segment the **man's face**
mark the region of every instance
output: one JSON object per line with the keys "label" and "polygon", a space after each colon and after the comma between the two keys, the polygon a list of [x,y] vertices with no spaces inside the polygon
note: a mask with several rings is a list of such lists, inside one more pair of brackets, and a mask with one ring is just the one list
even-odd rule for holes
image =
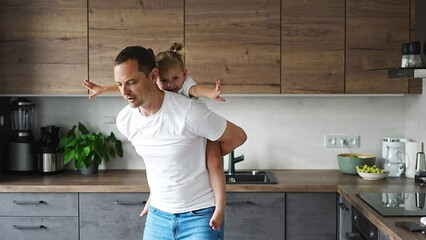
{"label": "man's face", "polygon": [[157,84],[160,89],[177,93],[182,87],[186,78],[187,72],[185,68],[183,72],[180,68],[179,65],[176,64],[169,67],[169,68],[165,70],[161,70],[159,74],[159,78],[157,80]]}
{"label": "man's face", "polygon": [[148,100],[155,88],[158,88],[155,84],[157,69],[152,70],[148,77],[142,72],[139,72],[138,68],[138,64],[136,60],[128,60],[114,67],[114,77],[115,81],[118,86],[122,96],[129,103],[132,108],[136,108],[142,106]]}

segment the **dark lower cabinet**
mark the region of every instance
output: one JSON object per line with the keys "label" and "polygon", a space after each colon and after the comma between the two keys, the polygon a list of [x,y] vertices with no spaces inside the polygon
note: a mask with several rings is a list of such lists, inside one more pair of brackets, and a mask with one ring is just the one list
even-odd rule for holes
{"label": "dark lower cabinet", "polygon": [[80,222],[80,240],[106,240],[129,239],[142,239],[142,236],[145,222],[145,218],[141,218],[139,215],[148,199],[149,195],[148,193],[80,193],[80,206],[79,210]]}
{"label": "dark lower cabinet", "polygon": [[285,227],[286,231],[285,240],[332,240],[337,238],[337,193],[286,193],[286,222]]}
{"label": "dark lower cabinet", "polygon": [[227,193],[227,203],[225,215],[225,239],[238,240],[280,240],[284,239],[285,231],[285,193]]}

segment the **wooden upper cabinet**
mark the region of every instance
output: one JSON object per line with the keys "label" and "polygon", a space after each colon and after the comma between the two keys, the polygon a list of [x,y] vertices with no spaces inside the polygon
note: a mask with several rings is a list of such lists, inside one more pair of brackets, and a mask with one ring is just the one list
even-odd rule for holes
{"label": "wooden upper cabinet", "polygon": [[81,80],[87,77],[87,0],[66,1],[54,0],[23,0],[21,1],[1,1],[0,8],[0,94],[81,94],[85,93]]}
{"label": "wooden upper cabinet", "polygon": [[295,0],[282,0],[282,62],[281,73],[282,81],[281,83],[282,93],[344,93],[344,62],[345,20],[345,0],[313,0],[309,1]]}
{"label": "wooden upper cabinet", "polygon": [[153,49],[155,54],[161,51],[168,50],[173,42],[183,42],[184,23],[183,18],[184,4],[184,0],[122,0],[118,2],[114,0],[89,0],[89,79],[102,85],[110,85],[114,83],[113,74],[113,67],[114,59],[121,50],[128,46],[138,45]]}
{"label": "wooden upper cabinet", "polygon": [[408,93],[409,89],[409,83],[407,79],[388,79],[388,70],[385,68],[396,68],[400,66],[401,54],[401,46],[403,42],[409,41],[410,0],[346,0],[346,89],[346,93]]}
{"label": "wooden upper cabinet", "polygon": [[213,85],[218,78],[222,79],[224,94],[237,93],[280,93],[280,0],[186,0],[185,5],[185,28],[186,66],[188,70],[188,75],[192,76],[198,84]]}

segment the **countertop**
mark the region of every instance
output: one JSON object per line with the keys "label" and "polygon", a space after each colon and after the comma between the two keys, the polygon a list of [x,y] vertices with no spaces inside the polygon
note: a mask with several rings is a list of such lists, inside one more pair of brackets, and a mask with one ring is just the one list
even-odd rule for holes
{"label": "countertop", "polygon": [[[99,174],[86,176],[81,175],[78,171],[71,170],[52,174],[30,173],[0,173],[0,192],[149,192],[145,171],[143,170],[113,170],[99,171]],[[351,175],[343,174],[338,170],[271,170],[277,180],[278,184],[227,184],[226,187],[227,192],[337,192],[338,185],[354,185],[370,184],[370,182],[362,179],[356,175]]]}
{"label": "countertop", "polygon": [[[365,180],[355,175],[342,174],[339,170],[271,170],[277,180],[278,184],[226,184],[226,192],[337,192],[349,200],[350,203],[359,210],[384,233],[388,235],[390,239],[404,240],[415,239],[422,239],[426,240],[426,235],[419,233],[411,233],[395,226],[393,222],[404,220],[418,222],[420,217],[383,217],[354,194],[358,192],[426,192],[426,187],[422,187],[414,184],[414,180],[402,177],[400,178],[388,178],[384,180],[374,181]],[[0,173],[0,193],[3,192],[150,192],[146,180],[146,174],[144,170],[113,170],[99,171],[99,174],[86,176],[81,175],[78,171],[71,170],[52,174],[28,173]]]}
{"label": "countertop", "polygon": [[[383,217],[366,203],[357,197],[354,193],[365,192],[405,192],[409,193],[422,192],[426,192],[426,188],[415,184],[413,179],[401,178],[395,178],[393,179],[389,178],[384,181],[377,181],[378,184],[360,185],[339,185],[338,192],[344,197],[368,219],[374,224],[385,234],[387,235],[389,240],[409,240],[426,239],[426,235],[419,232],[415,233],[412,233],[394,225],[396,221],[410,221],[419,223],[420,217]],[[389,180],[393,181],[392,185],[389,184]],[[407,179],[410,182],[406,182]],[[375,180],[370,182],[376,182]],[[382,184],[387,182],[388,184]]]}

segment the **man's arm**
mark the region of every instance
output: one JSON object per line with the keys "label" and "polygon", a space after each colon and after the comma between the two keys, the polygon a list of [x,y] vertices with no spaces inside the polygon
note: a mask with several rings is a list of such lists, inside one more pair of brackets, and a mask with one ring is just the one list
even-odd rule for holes
{"label": "man's arm", "polygon": [[217,140],[220,144],[221,152],[222,156],[224,156],[228,154],[246,141],[247,137],[247,136],[243,129],[236,125],[231,122],[227,121],[227,125],[225,130],[221,137]]}

